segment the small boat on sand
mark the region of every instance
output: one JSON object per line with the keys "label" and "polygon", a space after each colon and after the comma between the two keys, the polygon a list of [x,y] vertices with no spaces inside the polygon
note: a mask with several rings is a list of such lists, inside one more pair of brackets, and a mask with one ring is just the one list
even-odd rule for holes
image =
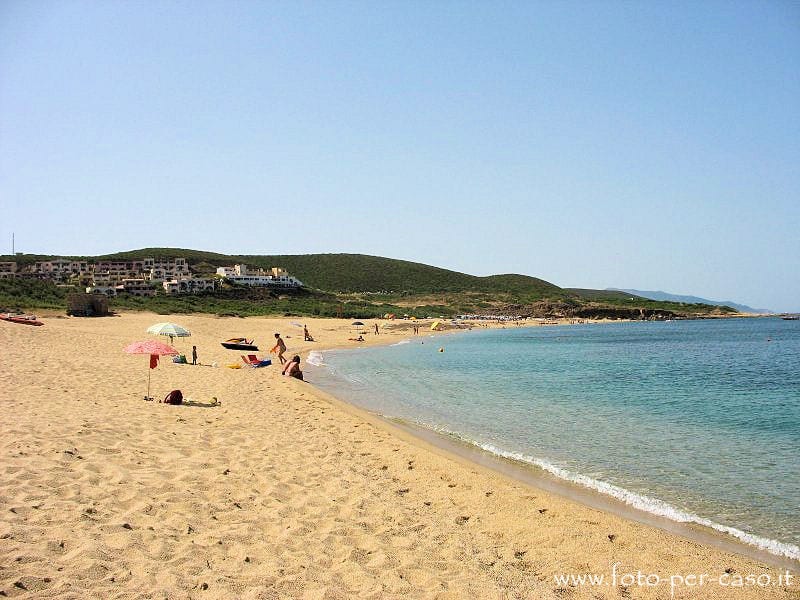
{"label": "small boat on sand", "polygon": [[260,349],[254,344],[254,340],[249,340],[245,338],[231,338],[220,344],[227,349],[235,350],[252,351],[257,351]]}
{"label": "small boat on sand", "polygon": [[14,323],[21,324],[36,326],[41,326],[45,324],[38,320],[36,316],[32,315],[16,314],[7,313],[5,314],[0,314],[0,320],[2,320]]}

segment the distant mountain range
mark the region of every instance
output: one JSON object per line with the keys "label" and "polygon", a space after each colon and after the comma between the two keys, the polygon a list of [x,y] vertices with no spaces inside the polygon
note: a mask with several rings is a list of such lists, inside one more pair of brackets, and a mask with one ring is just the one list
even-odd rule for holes
{"label": "distant mountain range", "polygon": [[740,312],[750,313],[765,314],[774,313],[775,311],[768,309],[760,309],[737,303],[730,301],[721,301],[711,300],[693,296],[673,294],[661,291],[645,291],[632,289],[612,288],[607,288],[608,291],[618,291],[623,292],[657,301],[677,302],[691,304],[704,304],[718,306],[727,306],[735,309]]}

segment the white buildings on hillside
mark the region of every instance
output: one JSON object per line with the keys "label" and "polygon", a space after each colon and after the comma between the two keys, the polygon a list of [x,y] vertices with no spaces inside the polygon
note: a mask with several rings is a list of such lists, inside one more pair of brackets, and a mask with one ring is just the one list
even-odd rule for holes
{"label": "white buildings on hillside", "polygon": [[[145,271],[149,273],[149,280],[154,282],[163,281],[169,279],[179,279],[183,277],[190,277],[190,270],[185,258],[176,258],[163,260],[145,259]],[[153,261],[148,263],[147,261]]]}
{"label": "white buildings on hillside", "polygon": [[8,262],[0,262],[0,279],[7,278],[12,278],[16,276],[17,270],[17,263],[12,261]]}
{"label": "white buildings on hillside", "polygon": [[129,279],[123,279],[120,285],[116,286],[117,293],[124,292],[136,296],[156,296],[156,290],[152,285],[144,279],[140,278],[131,278]]}
{"label": "white buildings on hillside", "polygon": [[140,278],[157,283],[169,279],[188,277],[192,276],[186,258],[162,259],[146,258],[142,260],[122,261],[101,261],[91,266],[94,281],[98,285],[110,283],[126,278]]}
{"label": "white buildings on hillside", "polygon": [[231,267],[219,267],[216,274],[225,278],[234,283],[242,285],[264,287],[295,288],[301,287],[303,284],[300,280],[288,274],[287,271],[279,267],[274,267],[269,270],[259,269],[252,271],[248,269],[246,265],[242,264],[238,264]]}
{"label": "white buildings on hillside", "polygon": [[63,259],[58,259],[50,261],[44,261],[35,263],[35,271],[38,273],[46,274],[51,278],[58,278],[79,275],[88,271],[88,265],[87,261],[74,261]]}
{"label": "white buildings on hillside", "polygon": [[217,268],[217,278],[194,278],[186,258],[148,258],[135,260],[103,260],[95,262],[80,260],[57,259],[20,265],[16,262],[0,262],[0,278],[27,278],[49,280],[58,283],[85,286],[90,291],[111,295],[122,292],[137,295],[154,295],[157,288],[163,287],[166,294],[190,294],[216,290],[219,275],[239,285],[281,288],[299,288],[303,283],[280,268],[250,270],[245,264]]}
{"label": "white buildings on hillside", "polygon": [[87,294],[94,293],[100,294],[104,294],[107,296],[115,296],[117,292],[116,286],[107,286],[96,285],[92,286],[87,286],[85,289]]}
{"label": "white buildings on hillside", "polygon": [[217,282],[213,279],[201,278],[185,278],[185,279],[165,281],[161,283],[166,293],[171,295],[184,294],[191,294],[200,293],[208,291],[214,291]]}
{"label": "white buildings on hillside", "polygon": [[142,276],[143,272],[142,261],[101,261],[92,265],[91,272],[93,280],[100,285],[119,282],[124,278],[134,278]]}

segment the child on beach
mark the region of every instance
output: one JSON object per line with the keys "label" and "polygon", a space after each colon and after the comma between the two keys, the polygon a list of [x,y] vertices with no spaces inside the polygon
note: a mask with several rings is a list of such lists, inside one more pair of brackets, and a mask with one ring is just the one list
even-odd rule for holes
{"label": "child on beach", "polygon": [[279,333],[275,333],[274,335],[277,340],[275,346],[271,350],[273,353],[277,351],[279,360],[282,365],[286,363],[286,358],[285,360],[284,354],[286,350],[286,346]]}

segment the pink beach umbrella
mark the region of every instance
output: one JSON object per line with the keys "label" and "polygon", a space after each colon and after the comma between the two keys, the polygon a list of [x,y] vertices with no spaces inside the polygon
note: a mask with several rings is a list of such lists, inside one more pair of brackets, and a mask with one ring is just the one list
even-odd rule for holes
{"label": "pink beach umbrella", "polygon": [[156,368],[160,356],[169,355],[177,355],[178,351],[166,344],[155,340],[147,340],[132,343],[124,348],[124,352],[131,354],[143,354],[150,355],[150,360],[148,374],[147,394],[144,399],[150,400],[153,399],[149,396],[150,388],[150,370]]}

